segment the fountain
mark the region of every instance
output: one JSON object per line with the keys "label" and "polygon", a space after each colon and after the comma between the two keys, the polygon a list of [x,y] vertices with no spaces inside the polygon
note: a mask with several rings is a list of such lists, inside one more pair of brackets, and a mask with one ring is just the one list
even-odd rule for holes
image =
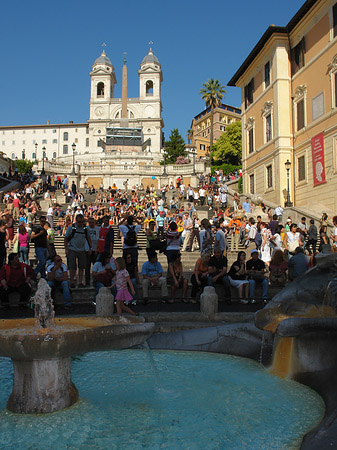
{"label": "fountain", "polygon": [[65,408],[75,403],[78,399],[78,392],[71,378],[71,356],[93,351],[125,348],[143,343],[153,332],[154,324],[145,322],[143,317],[83,318],[54,318],[54,312],[50,294],[50,288],[45,280],[41,278],[34,298],[35,308],[35,319],[16,319],[0,321],[0,356],[6,356],[12,359],[14,370],[14,378],[13,389],[6,407],[11,411],[21,413],[48,413]]}

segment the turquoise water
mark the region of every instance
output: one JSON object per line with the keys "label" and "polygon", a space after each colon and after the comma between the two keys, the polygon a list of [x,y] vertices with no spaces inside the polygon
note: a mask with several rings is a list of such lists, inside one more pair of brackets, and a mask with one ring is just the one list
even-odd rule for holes
{"label": "turquoise water", "polygon": [[297,383],[280,379],[269,374],[255,362],[242,358],[225,355],[192,352],[152,351],[157,370],[153,370],[146,350],[127,350],[92,353],[75,358],[72,363],[72,378],[80,393],[81,400],[74,406],[63,411],[46,415],[19,415],[8,412],[5,408],[12,384],[12,368],[10,359],[0,358],[0,377],[2,388],[0,392],[0,450],[33,450],[102,450],[106,449],[121,450],[219,450],[224,449],[277,450],[298,448],[303,435],[320,422],[324,412],[324,403],[316,393],[307,387]]}

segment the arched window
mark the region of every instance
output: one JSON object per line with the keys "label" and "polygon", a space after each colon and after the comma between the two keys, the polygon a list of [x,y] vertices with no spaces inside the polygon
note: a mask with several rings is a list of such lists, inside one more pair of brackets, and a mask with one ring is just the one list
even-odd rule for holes
{"label": "arched window", "polygon": [[32,159],[35,160],[36,158],[36,153],[33,152],[32,155]]}
{"label": "arched window", "polygon": [[146,96],[152,96],[153,94],[153,81],[149,80],[147,81],[146,82]]}
{"label": "arched window", "polygon": [[11,158],[13,161],[15,158],[15,153],[12,153]]}
{"label": "arched window", "polygon": [[68,141],[68,132],[64,132],[63,135],[63,139],[64,141]]}
{"label": "arched window", "polygon": [[63,145],[63,154],[68,154],[68,145]]}
{"label": "arched window", "polygon": [[56,159],[57,154],[55,153],[57,152],[53,152],[53,159]]}
{"label": "arched window", "polygon": [[120,111],[118,111],[115,115],[115,119],[119,119],[120,117]]}
{"label": "arched window", "polygon": [[104,97],[104,84],[103,82],[99,82],[97,85],[97,97]]}

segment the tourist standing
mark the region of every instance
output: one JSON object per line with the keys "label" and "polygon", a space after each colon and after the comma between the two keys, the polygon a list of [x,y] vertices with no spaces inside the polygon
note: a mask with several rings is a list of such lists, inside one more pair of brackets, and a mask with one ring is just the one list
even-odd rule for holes
{"label": "tourist standing", "polygon": [[48,255],[52,256],[52,251],[49,245],[47,232],[45,228],[46,221],[46,217],[42,216],[40,218],[39,224],[33,226],[31,236],[31,241],[35,246],[35,252],[38,263],[34,271],[35,275],[40,274],[42,278],[46,278],[45,267]]}
{"label": "tourist standing", "polygon": [[[134,225],[134,217],[130,215],[126,219],[122,219],[119,224],[119,229],[123,236],[123,258],[125,259],[127,253],[131,253],[134,261],[138,267],[138,247],[137,236],[141,228],[141,224]],[[140,222],[140,220],[137,221]]]}
{"label": "tourist standing", "polygon": [[[123,311],[127,312],[133,315],[136,313],[129,308],[129,307],[124,304],[124,302],[131,302],[135,293],[128,271],[127,272],[124,258],[118,257],[116,260],[116,266],[117,270],[116,277],[116,283],[117,293],[115,298],[116,302],[117,314],[121,315]],[[128,289],[129,286],[131,293],[131,295]]]}

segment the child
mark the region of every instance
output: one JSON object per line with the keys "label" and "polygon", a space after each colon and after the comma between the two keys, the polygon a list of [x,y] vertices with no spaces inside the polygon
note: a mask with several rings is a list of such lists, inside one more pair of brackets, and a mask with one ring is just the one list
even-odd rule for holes
{"label": "child", "polygon": [[[135,316],[135,312],[133,311],[123,303],[124,301],[128,302],[133,300],[135,293],[128,271],[126,269],[125,259],[119,256],[116,260],[116,265],[117,271],[116,280],[117,294],[115,299],[116,301],[117,314],[121,315],[123,310]],[[128,285],[129,285],[131,293],[128,290]]]}

